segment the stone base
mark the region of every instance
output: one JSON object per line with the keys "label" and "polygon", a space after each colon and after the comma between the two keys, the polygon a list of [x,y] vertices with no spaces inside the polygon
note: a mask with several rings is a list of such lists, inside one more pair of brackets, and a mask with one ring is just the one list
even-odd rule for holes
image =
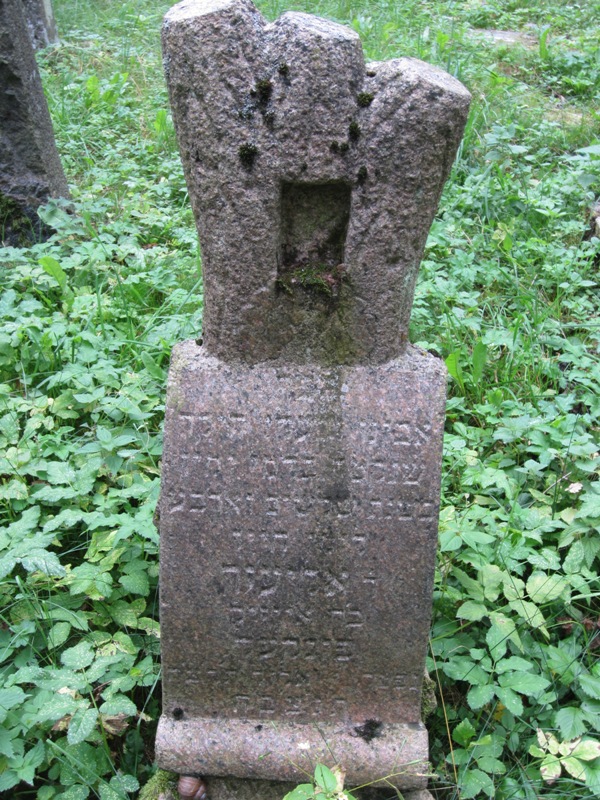
{"label": "stone base", "polygon": [[[288,782],[258,781],[230,778],[211,778],[204,780],[207,786],[208,800],[282,800],[288,792],[294,789],[297,784]],[[360,800],[400,800],[396,789],[376,789],[366,788],[353,793]],[[426,789],[400,792],[402,800],[433,800],[433,797]],[[159,795],[155,800],[180,800],[176,790],[168,790]]]}
{"label": "stone base", "polygon": [[[297,784],[284,782],[262,781],[257,781],[229,778],[209,778],[207,782],[208,800],[282,800],[286,793],[294,789]],[[360,800],[399,800],[398,795],[395,789],[363,789],[353,794]],[[426,790],[417,790],[413,791],[402,792],[402,800],[433,800],[432,795]]]}
{"label": "stone base", "polygon": [[[403,789],[420,789],[426,787],[428,768],[428,736],[424,725],[384,724],[376,737],[367,742],[349,725],[330,723],[318,724],[270,723],[258,720],[204,719],[176,720],[163,716],[159,723],[156,744],[157,760],[162,768],[182,774],[247,778],[242,784],[269,781],[289,782],[294,785],[305,782],[318,762],[333,766],[338,763],[345,769],[347,786],[393,786]],[[284,786],[281,798],[287,792]]]}

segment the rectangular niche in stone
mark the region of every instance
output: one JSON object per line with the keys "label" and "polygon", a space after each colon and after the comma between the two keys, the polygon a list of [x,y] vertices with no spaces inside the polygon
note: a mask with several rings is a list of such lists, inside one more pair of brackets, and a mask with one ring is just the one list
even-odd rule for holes
{"label": "rectangular niche in stone", "polygon": [[283,182],[281,193],[281,237],[280,278],[300,270],[313,270],[320,273],[334,270],[343,264],[345,243],[350,215],[351,193],[351,186],[341,181],[315,184]]}

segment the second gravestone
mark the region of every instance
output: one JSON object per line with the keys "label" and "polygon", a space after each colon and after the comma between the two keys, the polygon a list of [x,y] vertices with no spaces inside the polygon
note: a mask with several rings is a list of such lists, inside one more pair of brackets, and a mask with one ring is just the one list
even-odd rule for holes
{"label": "second gravestone", "polygon": [[283,794],[285,786],[266,782],[304,782],[317,762],[342,766],[348,787],[383,780],[404,790],[423,790],[427,781],[428,736],[421,719],[421,696],[435,559],[446,374],[442,362],[407,345],[407,332],[415,281],[427,234],[464,128],[470,97],[458,80],[412,58],[365,65],[358,35],[345,27],[300,13],[287,13],[270,26],[248,0],[185,0],[166,14],[164,29],[165,64],[178,139],[202,245],[205,292],[204,345],[189,341],[175,348],[169,379],[160,517],[164,710],[156,739],[159,765],[182,774],[207,776],[212,797]]}
{"label": "second gravestone", "polygon": [[0,0],[0,243],[20,246],[44,237],[46,232],[37,214],[37,208],[51,197],[69,197],[69,191],[55,143],[52,125],[35,57],[23,0]]}

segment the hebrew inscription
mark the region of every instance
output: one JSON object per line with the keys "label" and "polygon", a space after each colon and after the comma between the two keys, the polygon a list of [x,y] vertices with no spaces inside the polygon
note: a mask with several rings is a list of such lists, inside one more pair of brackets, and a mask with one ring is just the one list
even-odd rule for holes
{"label": "hebrew inscription", "polygon": [[[298,720],[371,718],[417,722],[420,718],[419,689],[429,616],[432,557],[435,552],[440,413],[432,418],[429,408],[411,424],[414,384],[401,388],[406,372],[402,365],[389,366],[383,379],[356,370],[319,372],[314,370],[232,369],[206,358],[195,344],[181,347],[180,359],[191,359],[196,368],[179,378],[177,407],[171,409],[167,423],[178,444],[165,454],[161,518],[163,569],[176,568],[175,558],[186,564],[176,583],[162,587],[166,691],[171,707],[194,713]],[[181,597],[186,599],[186,619],[194,619],[194,635],[181,653],[168,644],[182,635]],[[439,379],[430,388],[432,404],[444,389]]]}

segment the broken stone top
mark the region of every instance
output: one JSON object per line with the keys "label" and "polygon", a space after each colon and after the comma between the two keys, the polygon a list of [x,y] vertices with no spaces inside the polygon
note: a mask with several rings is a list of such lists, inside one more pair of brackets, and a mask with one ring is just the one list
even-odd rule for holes
{"label": "broken stone top", "polygon": [[286,13],[269,25],[249,0],[185,0],[167,12],[162,30],[165,67],[181,154],[202,248],[205,302],[203,339],[207,352],[227,361],[335,364],[382,363],[404,352],[416,277],[426,238],[466,122],[470,95],[458,81],[436,68],[409,58],[365,65],[358,35],[346,27],[302,13]]}

